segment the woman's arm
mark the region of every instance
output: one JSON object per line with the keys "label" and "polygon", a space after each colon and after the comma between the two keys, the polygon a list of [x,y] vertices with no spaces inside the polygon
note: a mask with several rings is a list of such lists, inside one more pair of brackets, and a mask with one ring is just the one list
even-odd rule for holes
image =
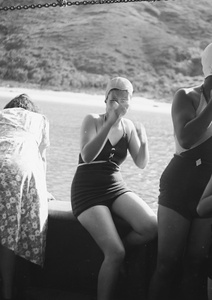
{"label": "woman's arm", "polygon": [[212,217],[212,175],[204,191],[199,203],[197,207],[197,211],[199,215],[199,216],[204,217]]}
{"label": "woman's arm", "polygon": [[81,127],[80,140],[81,155],[83,160],[87,163],[89,163],[95,159],[98,155],[102,149],[105,144],[109,132],[114,123],[126,113],[126,109],[123,105],[119,105],[117,102],[115,109],[109,112],[107,118],[103,123],[103,124],[97,132],[97,124],[99,117],[100,119],[99,115],[90,115],[86,116],[83,122]]}
{"label": "woman's arm", "polygon": [[47,166],[45,165],[47,165],[46,160],[46,147],[45,149],[41,147],[39,148],[42,160],[43,164],[43,166],[45,174],[46,175]]}
{"label": "woman's arm", "polygon": [[42,138],[39,146],[39,150],[43,164],[45,175],[46,173],[47,167],[46,156],[46,152],[47,146],[48,148],[50,144],[49,135],[49,122],[45,116],[42,116],[43,125],[42,128]]}
{"label": "woman's arm", "polygon": [[149,160],[149,155],[148,142],[145,127],[140,123],[133,124],[132,122],[128,120],[128,122],[131,132],[129,142],[129,151],[132,157],[134,162],[138,167],[142,169],[145,168]]}
{"label": "woman's arm", "polygon": [[175,95],[172,106],[172,116],[174,128],[177,138],[180,144],[184,148],[189,149],[193,145],[199,140],[210,125],[212,120],[212,96],[205,109],[201,112],[199,116],[196,117],[196,110],[194,106],[194,98],[199,96],[199,94],[193,90],[194,91],[179,90]]}
{"label": "woman's arm", "polygon": [[80,138],[80,142],[81,154],[83,160],[87,163],[89,163],[95,159],[98,155],[102,149],[106,141],[108,133],[109,133],[111,126],[110,122],[107,119],[107,121],[103,123],[103,125],[97,133],[97,124],[99,116],[98,117],[94,115],[87,115],[83,121],[81,128]]}

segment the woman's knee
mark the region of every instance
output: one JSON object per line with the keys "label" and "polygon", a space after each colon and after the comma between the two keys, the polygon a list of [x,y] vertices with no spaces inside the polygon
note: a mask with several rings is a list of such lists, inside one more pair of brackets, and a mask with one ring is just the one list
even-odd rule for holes
{"label": "woman's knee", "polygon": [[141,224],[139,230],[138,228],[138,232],[142,235],[144,235],[150,240],[152,240],[156,238],[158,234],[158,227],[157,220],[155,216],[152,216],[145,224]]}
{"label": "woman's knee", "polygon": [[105,258],[106,260],[110,260],[113,263],[117,264],[121,264],[123,261],[125,257],[125,250],[123,245],[119,245],[117,246],[109,247],[109,249],[103,254],[105,254]]}
{"label": "woman's knee", "polygon": [[152,217],[152,218],[149,225],[148,229],[148,233],[151,239],[153,239],[157,237],[158,233],[158,225],[156,217]]}

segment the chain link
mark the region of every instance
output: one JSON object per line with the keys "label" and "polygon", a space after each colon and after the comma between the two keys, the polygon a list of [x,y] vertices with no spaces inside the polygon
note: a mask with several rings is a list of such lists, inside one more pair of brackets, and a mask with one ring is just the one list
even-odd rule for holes
{"label": "chain link", "polygon": [[8,6],[4,7],[0,7],[0,11],[12,11],[16,10],[29,9],[44,8],[55,7],[59,6],[60,7],[64,7],[76,5],[79,6],[79,5],[83,5],[106,4],[121,3],[136,2],[149,2],[166,1],[170,1],[168,0],[90,0],[76,1],[70,2],[72,1],[62,0],[57,0],[57,3],[36,4],[28,5]]}

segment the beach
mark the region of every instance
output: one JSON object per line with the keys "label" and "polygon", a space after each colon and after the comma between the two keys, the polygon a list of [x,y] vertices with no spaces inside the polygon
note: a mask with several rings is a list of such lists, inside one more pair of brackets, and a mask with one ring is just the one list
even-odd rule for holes
{"label": "beach", "polygon": [[[104,99],[104,95],[83,93],[66,92],[60,91],[44,90],[30,89],[26,88],[6,87],[0,87],[0,98],[7,98],[9,102],[9,100],[20,94],[25,93],[29,95],[33,101],[43,101],[54,102],[67,103],[81,105],[96,106],[103,107],[105,106]],[[171,113],[171,104],[169,103],[161,102],[150,99],[143,98],[143,97],[134,96],[131,105],[131,110],[138,110],[163,113]]]}

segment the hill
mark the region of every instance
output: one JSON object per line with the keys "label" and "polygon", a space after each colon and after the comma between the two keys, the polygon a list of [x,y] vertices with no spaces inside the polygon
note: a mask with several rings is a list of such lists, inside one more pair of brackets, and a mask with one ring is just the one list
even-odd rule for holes
{"label": "hill", "polygon": [[[179,87],[200,83],[202,78],[200,55],[205,46],[212,41],[212,29],[211,25],[212,13],[212,0],[183,0],[171,1],[118,3],[90,5],[74,5],[63,8],[57,7],[0,11],[0,75],[1,85],[30,86],[41,88],[50,88],[56,90],[87,91],[98,92],[103,90],[109,77],[118,75],[128,77],[134,84],[135,92],[145,97],[154,98],[170,101],[173,94]],[[0,2],[1,7],[16,5],[47,3],[43,0],[24,0],[14,1],[6,0]]]}

